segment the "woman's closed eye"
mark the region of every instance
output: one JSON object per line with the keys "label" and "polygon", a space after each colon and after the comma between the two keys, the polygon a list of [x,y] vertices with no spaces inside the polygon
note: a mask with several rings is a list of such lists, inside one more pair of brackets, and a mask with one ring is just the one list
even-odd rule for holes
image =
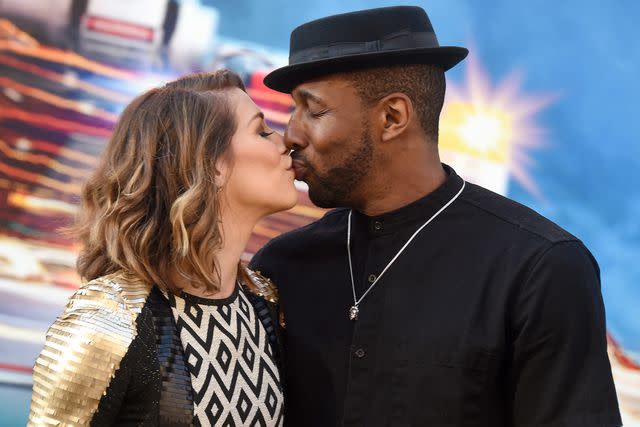
{"label": "woman's closed eye", "polygon": [[276,131],[261,131],[259,134],[261,137],[266,138],[274,133]]}

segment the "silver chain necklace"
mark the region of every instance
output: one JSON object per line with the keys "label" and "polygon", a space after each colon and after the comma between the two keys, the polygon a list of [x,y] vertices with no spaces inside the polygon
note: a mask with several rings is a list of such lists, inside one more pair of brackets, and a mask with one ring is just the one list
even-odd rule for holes
{"label": "silver chain necklace", "polygon": [[466,183],[463,179],[462,188],[441,208],[421,226],[413,234],[385,267],[359,299],[356,296],[355,285],[354,281],[352,263],[350,246],[351,236],[351,224],[352,210],[350,210],[348,217],[347,240],[347,248],[351,283],[354,301],[354,305],[350,307],[348,313],[349,319],[354,321],[358,319],[359,311],[359,305],[367,295],[374,287],[386,272],[412,241],[422,230],[459,197],[465,187]]}

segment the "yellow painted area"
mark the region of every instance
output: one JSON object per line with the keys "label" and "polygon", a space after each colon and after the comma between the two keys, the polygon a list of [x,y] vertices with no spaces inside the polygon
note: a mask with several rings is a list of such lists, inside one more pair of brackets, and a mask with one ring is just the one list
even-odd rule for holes
{"label": "yellow painted area", "polygon": [[445,105],[441,116],[439,142],[441,148],[447,150],[468,155],[474,158],[484,159],[503,164],[508,163],[513,135],[513,120],[506,111],[490,107],[486,107],[460,102],[453,102]]}
{"label": "yellow painted area", "polygon": [[305,216],[310,218],[317,219],[321,218],[326,212],[326,210],[312,206],[308,206],[299,204],[289,210],[288,212],[298,215]]}
{"label": "yellow painted area", "polygon": [[77,211],[77,206],[59,200],[47,199],[23,193],[13,192],[8,195],[7,203],[10,205],[28,210],[28,211],[40,214],[61,214],[74,215]]}

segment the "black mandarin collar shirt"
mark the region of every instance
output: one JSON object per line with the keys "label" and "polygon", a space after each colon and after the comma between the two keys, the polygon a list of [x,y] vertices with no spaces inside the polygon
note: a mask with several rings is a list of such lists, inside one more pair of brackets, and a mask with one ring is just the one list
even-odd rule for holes
{"label": "black mandarin collar shirt", "polygon": [[[356,287],[356,297],[360,298],[386,266],[418,228],[434,215],[461,190],[463,183],[462,178],[455,174],[451,175],[452,169],[445,167],[449,177],[443,184],[430,194],[406,206],[379,216],[368,216],[356,210],[352,210],[352,259],[354,271],[354,280]],[[409,246],[399,257],[412,253]],[[344,249],[346,252],[346,233],[344,239]],[[364,308],[367,303],[363,300],[361,304]],[[375,287],[380,286],[383,282],[378,282]],[[385,275],[393,275],[389,270]],[[388,280],[394,279],[390,276]]]}
{"label": "black mandarin collar shirt", "polygon": [[[250,267],[273,279],[278,287],[286,321],[285,423],[290,426],[564,426],[614,426],[621,425],[606,347],[606,333],[598,267],[588,250],[573,236],[527,208],[468,182],[461,196],[420,232],[360,304],[358,321],[350,321],[347,313],[353,302],[346,247],[348,209],[336,209],[314,223],[274,239],[255,256]],[[432,193],[398,210],[371,218],[355,211],[352,215],[352,257],[357,298],[363,294],[410,236],[460,190],[464,181],[446,164],[447,180]]]}

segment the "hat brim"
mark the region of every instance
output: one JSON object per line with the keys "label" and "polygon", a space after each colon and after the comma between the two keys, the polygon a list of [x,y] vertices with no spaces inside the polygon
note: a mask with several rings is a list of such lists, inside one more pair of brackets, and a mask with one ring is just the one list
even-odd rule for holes
{"label": "hat brim", "polygon": [[300,84],[306,81],[335,73],[379,66],[405,64],[430,64],[442,67],[445,72],[460,62],[469,54],[466,48],[451,46],[443,46],[431,48],[394,50],[385,52],[374,52],[324,59],[285,66],[275,70],[264,77],[264,84],[268,87],[279,92],[290,93]]}

